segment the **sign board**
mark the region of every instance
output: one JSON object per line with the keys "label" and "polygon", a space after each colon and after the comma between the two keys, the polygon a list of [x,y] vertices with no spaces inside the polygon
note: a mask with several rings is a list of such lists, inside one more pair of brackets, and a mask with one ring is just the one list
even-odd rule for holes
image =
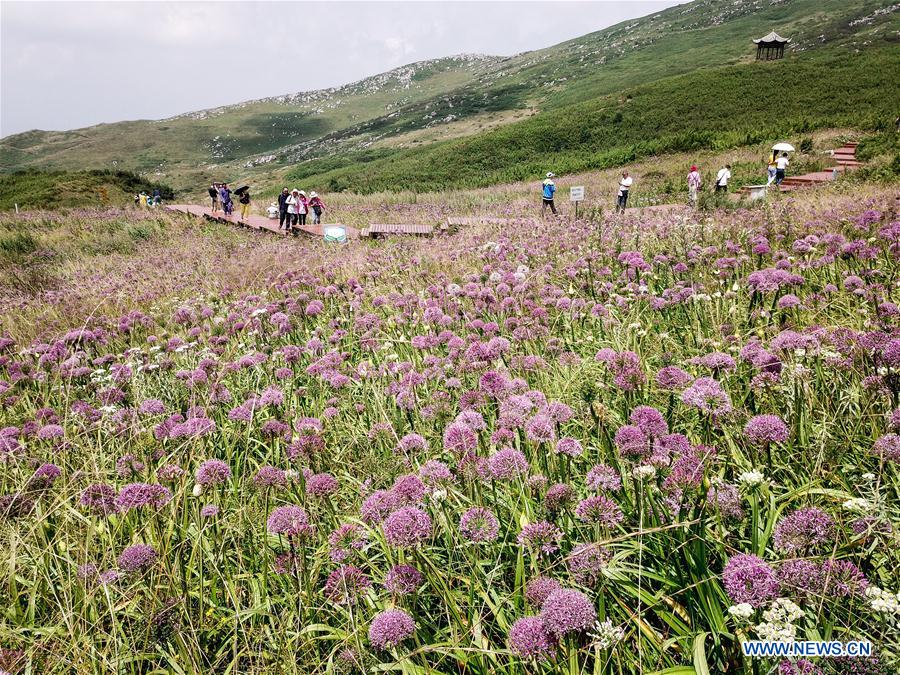
{"label": "sign board", "polygon": [[575,186],[570,188],[570,202],[574,202],[576,203],[584,200],[584,193],[585,189],[584,186]]}

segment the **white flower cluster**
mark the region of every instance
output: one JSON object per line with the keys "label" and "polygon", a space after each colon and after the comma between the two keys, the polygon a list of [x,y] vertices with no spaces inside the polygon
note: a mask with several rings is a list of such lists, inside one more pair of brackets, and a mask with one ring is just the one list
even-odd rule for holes
{"label": "white flower cluster", "polygon": [[594,630],[591,634],[592,639],[592,645],[604,649],[608,649],[624,638],[625,632],[623,628],[618,626],[614,626],[611,621],[607,620],[595,623]]}
{"label": "white flower cluster", "polygon": [[900,615],[900,593],[892,593],[879,588],[873,585],[869,585],[865,590],[865,594],[869,601],[870,607],[876,611],[896,615]]}
{"label": "white flower cluster", "polygon": [[863,498],[853,498],[846,500],[843,504],[844,508],[849,511],[859,513],[866,513],[872,509],[872,504],[867,500]]}
{"label": "white flower cluster", "polygon": [[755,487],[764,483],[765,481],[765,476],[761,471],[753,470],[752,471],[744,472],[738,477],[738,482],[747,487]]}
{"label": "white flower cluster", "polygon": [[748,603],[739,603],[739,604],[730,606],[728,609],[729,614],[738,619],[748,619],[754,613],[754,609],[752,605]]}
{"label": "white flower cluster", "polygon": [[641,465],[634,468],[631,474],[636,478],[640,479],[645,478],[650,478],[654,476],[656,472],[656,468],[651,465]]}
{"label": "white flower cluster", "polygon": [[796,637],[796,627],[793,623],[803,616],[802,610],[790,600],[785,598],[777,598],[763,614],[764,622],[757,625],[755,629],[759,639],[766,641],[793,642]]}

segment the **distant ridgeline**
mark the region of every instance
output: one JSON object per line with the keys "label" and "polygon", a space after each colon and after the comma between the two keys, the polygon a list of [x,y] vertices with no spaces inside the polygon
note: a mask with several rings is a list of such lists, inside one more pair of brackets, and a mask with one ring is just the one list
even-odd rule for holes
{"label": "distant ridgeline", "polygon": [[13,210],[17,204],[20,209],[56,209],[66,207],[75,207],[131,204],[136,193],[145,192],[149,194],[158,189],[164,201],[174,199],[174,191],[168,185],[147,180],[130,171],[98,170],[70,171],[45,171],[34,169],[27,169],[0,175],[0,210]]}
{"label": "distant ridgeline", "polygon": [[[736,147],[823,128],[892,129],[900,96],[900,78],[896,78],[900,7],[896,0],[694,0],[549,47],[512,56],[461,55],[411,64],[340,87],[288,94],[156,120],[133,120],[68,131],[33,130],[0,139],[0,173],[29,168],[77,171],[114,166],[148,176],[164,174],[173,188],[199,197],[212,180],[258,185],[257,197],[280,187],[283,181],[322,191],[439,190],[536,179],[551,169],[558,173],[603,169],[659,153]],[[585,26],[600,19],[596,7],[585,5]]]}

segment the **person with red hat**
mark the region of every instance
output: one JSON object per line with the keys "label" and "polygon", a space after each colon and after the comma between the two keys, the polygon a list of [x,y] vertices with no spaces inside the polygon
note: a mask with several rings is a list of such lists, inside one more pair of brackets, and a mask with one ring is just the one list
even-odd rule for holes
{"label": "person with red hat", "polygon": [[687,177],[689,196],[689,202],[690,206],[695,207],[697,206],[698,195],[702,182],[702,178],[696,165],[692,165],[689,173]]}

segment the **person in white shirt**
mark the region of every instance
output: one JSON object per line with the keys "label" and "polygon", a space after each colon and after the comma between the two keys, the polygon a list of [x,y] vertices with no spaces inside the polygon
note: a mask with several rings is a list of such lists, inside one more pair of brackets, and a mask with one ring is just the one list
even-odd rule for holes
{"label": "person in white shirt", "polygon": [[728,163],[724,168],[720,169],[717,175],[715,186],[715,192],[727,192],[728,181],[731,177],[731,167]]}
{"label": "person in white shirt", "polygon": [[617,195],[616,212],[625,211],[630,187],[633,185],[633,180],[630,176],[628,171],[624,170],[622,173],[622,178],[619,183],[619,187]]}
{"label": "person in white shirt", "polygon": [[775,183],[780,186],[785,177],[786,169],[789,165],[788,157],[786,152],[783,152],[781,156],[776,159],[775,164],[776,168],[775,177]]}

